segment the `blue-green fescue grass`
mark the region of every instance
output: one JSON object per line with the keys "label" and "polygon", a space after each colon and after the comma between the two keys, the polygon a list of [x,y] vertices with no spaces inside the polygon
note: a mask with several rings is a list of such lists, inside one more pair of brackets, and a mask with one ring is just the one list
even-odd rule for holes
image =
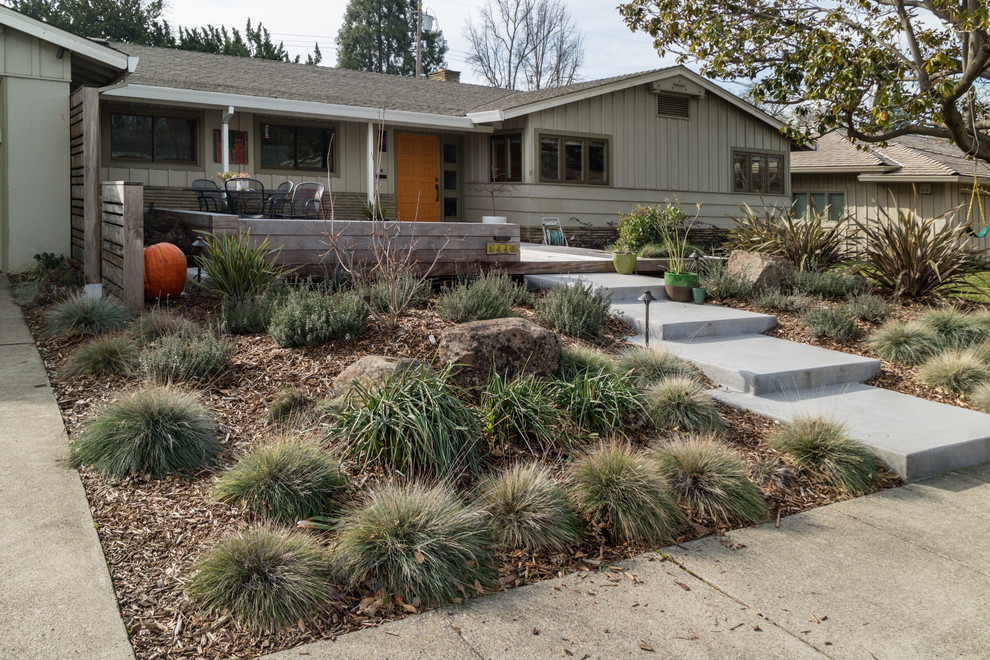
{"label": "blue-green fescue grass", "polygon": [[568,336],[593,340],[600,338],[610,315],[611,305],[611,297],[601,289],[597,289],[592,286],[578,283],[570,286],[564,286],[552,289],[534,305],[536,319],[539,323]]}
{"label": "blue-green fescue grass", "polygon": [[858,330],[853,319],[841,307],[813,307],[805,310],[802,314],[802,321],[807,332],[814,337],[826,337],[839,340],[849,339],[858,335]]}
{"label": "blue-green fescue grass", "polygon": [[696,379],[680,377],[662,379],[648,390],[646,396],[650,417],[659,428],[692,432],[709,432],[721,430],[725,427],[725,423],[714,401],[705,391],[704,387]]}
{"label": "blue-green fescue grass", "polygon": [[193,395],[169,388],[152,387],[133,392],[100,409],[86,423],[70,449],[68,461],[73,468],[87,466],[106,478],[121,479],[137,474],[159,477],[168,474],[188,473],[211,465],[220,451],[216,425],[210,411]]}
{"label": "blue-green fescue grass", "polygon": [[568,381],[583,372],[597,373],[614,371],[616,365],[609,356],[599,350],[575,344],[561,345],[560,364],[560,376]]}
{"label": "blue-green fescue grass", "polygon": [[886,323],[867,338],[866,343],[884,360],[909,366],[915,366],[924,362],[941,349],[936,334],[930,328],[917,322],[905,322],[893,320]]}
{"label": "blue-green fescue grass", "polygon": [[112,375],[128,375],[136,369],[139,363],[140,352],[138,346],[126,336],[113,335],[98,337],[75,349],[68,357],[62,370],[63,376],[76,377],[86,374],[98,377],[104,377]]}
{"label": "blue-green fescue grass", "polygon": [[328,429],[328,438],[339,440],[350,456],[363,468],[376,463],[388,470],[402,473],[407,477],[424,474],[441,477],[456,476],[463,468],[476,469],[481,459],[477,446],[481,436],[481,427],[478,415],[457,396],[457,391],[448,381],[449,369],[441,371],[414,368],[388,375],[378,387],[365,387],[356,383],[348,406],[337,414]]}
{"label": "blue-green fescue grass", "polygon": [[572,465],[569,474],[569,487],[577,509],[594,525],[600,525],[607,529],[613,539],[622,542],[662,543],[671,540],[684,522],[684,515],[672,497],[669,486],[651,459],[634,451],[628,444],[611,443],[578,458]]}
{"label": "blue-green fescue grass", "polygon": [[234,342],[226,335],[216,335],[211,332],[204,332],[198,335],[174,334],[162,336],[154,344],[141,355],[141,367],[154,383],[190,382],[205,383],[218,377],[226,371],[236,350]]}
{"label": "blue-green fescue grass", "polygon": [[348,488],[347,478],[337,460],[317,445],[301,440],[284,440],[253,448],[239,459],[237,463],[220,475],[215,487],[218,498],[223,501],[242,504],[253,513],[287,525],[316,516],[326,517],[335,515]]}
{"label": "blue-green fescue grass", "polygon": [[437,312],[440,317],[451,322],[459,323],[507,317],[512,316],[512,306],[527,299],[529,294],[524,286],[514,282],[509,275],[499,272],[490,272],[479,276],[469,283],[460,283],[455,287],[444,292],[437,301]]}
{"label": "blue-green fescue grass", "polygon": [[373,579],[389,598],[396,595],[406,603],[418,602],[428,606],[458,601],[492,586],[495,577],[491,557],[485,547],[488,537],[487,515],[482,509],[465,505],[449,485],[430,487],[417,484],[401,485],[387,484],[370,491],[361,502],[345,513],[339,521],[337,543],[332,559],[335,568],[354,589]]}
{"label": "blue-green fescue grass", "polygon": [[922,316],[918,321],[934,333],[939,344],[947,348],[963,349],[981,343],[988,337],[984,328],[974,322],[969,315],[953,307],[946,307],[938,309],[933,309]]}
{"label": "blue-green fescue grass", "polygon": [[53,305],[48,312],[45,328],[46,335],[54,338],[75,337],[89,337],[122,330],[130,320],[130,314],[119,301],[110,297],[101,298],[76,295]]}
{"label": "blue-green fescue grass", "polygon": [[697,374],[692,367],[669,352],[661,349],[654,349],[646,347],[637,347],[628,349],[621,354],[616,361],[616,372],[621,375],[636,387],[647,387],[667,378],[672,377],[694,378]]}
{"label": "blue-green fescue grass", "polygon": [[553,449],[570,448],[573,439],[567,429],[567,419],[565,413],[555,405],[550,383],[529,374],[520,373],[510,379],[503,378],[496,370],[492,375],[480,396],[480,408],[485,432],[499,441],[524,445],[532,452],[538,453]]}
{"label": "blue-green fescue grass", "polygon": [[893,310],[892,305],[884,298],[875,294],[866,293],[851,297],[840,307],[850,317],[869,323],[875,324],[882,323],[889,318]]}
{"label": "blue-green fescue grass", "polygon": [[327,610],[331,604],[326,582],[331,578],[326,554],[313,539],[301,533],[292,533],[259,526],[229,536],[208,551],[194,564],[187,588],[188,595],[201,605],[206,612],[215,615],[225,612],[238,623],[258,632],[274,632],[300,621],[313,621]]}
{"label": "blue-green fescue grass", "polygon": [[570,380],[552,380],[553,399],[558,406],[566,411],[575,424],[589,431],[603,435],[624,433],[639,427],[645,422],[647,412],[643,397],[638,390],[612,371],[604,372],[581,371]]}
{"label": "blue-green fescue grass", "polygon": [[981,410],[986,413],[990,413],[990,383],[983,383],[975,388],[969,395],[970,400]]}
{"label": "blue-green fescue grass", "polygon": [[773,448],[787,456],[792,464],[799,469],[818,476],[835,487],[853,494],[860,494],[871,490],[883,476],[879,460],[867,447],[851,439],[842,424],[826,418],[799,417],[784,426],[771,437],[770,443]]}
{"label": "blue-green fescue grass", "polygon": [[657,446],[653,454],[675,497],[680,503],[701,516],[723,524],[733,521],[758,522],[767,516],[766,504],[760,491],[748,478],[745,464],[738,453],[712,436],[690,436],[670,440]]}
{"label": "blue-green fescue grass", "polygon": [[954,349],[947,349],[933,356],[920,366],[917,376],[919,380],[928,385],[954,393],[968,394],[980,385],[990,381],[990,370],[977,354],[970,350],[962,351]]}
{"label": "blue-green fescue grass", "polygon": [[127,328],[128,333],[137,341],[143,344],[149,344],[166,335],[173,335],[196,336],[201,332],[201,328],[194,322],[176,313],[160,308],[153,308],[134,319]]}
{"label": "blue-green fescue grass", "polygon": [[579,542],[582,530],[563,486],[555,481],[546,470],[535,465],[515,464],[485,478],[478,487],[479,495],[477,502],[488,514],[491,534],[496,543],[511,549],[546,550],[556,552],[563,551]]}

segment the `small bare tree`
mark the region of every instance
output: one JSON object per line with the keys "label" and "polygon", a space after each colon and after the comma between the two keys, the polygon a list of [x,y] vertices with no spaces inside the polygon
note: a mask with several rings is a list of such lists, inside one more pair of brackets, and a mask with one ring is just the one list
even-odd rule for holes
{"label": "small bare tree", "polygon": [[470,43],[469,61],[475,70],[496,87],[534,90],[571,84],[583,61],[583,36],[575,24],[569,10],[562,0],[489,0],[481,12],[480,23],[477,27],[469,20],[466,27],[466,36]]}

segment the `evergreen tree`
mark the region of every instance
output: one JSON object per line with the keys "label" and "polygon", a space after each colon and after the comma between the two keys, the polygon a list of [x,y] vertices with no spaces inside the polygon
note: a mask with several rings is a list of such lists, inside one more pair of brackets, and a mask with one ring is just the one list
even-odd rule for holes
{"label": "evergreen tree", "polygon": [[[417,15],[418,0],[350,0],[337,39],[337,67],[410,76],[415,75]],[[422,31],[422,70],[426,74],[444,66],[448,47],[441,31]]]}
{"label": "evergreen tree", "polygon": [[28,16],[48,23],[53,26],[79,35],[119,42],[168,47],[175,43],[169,25],[162,18],[165,0],[11,0],[7,3],[14,9]]}

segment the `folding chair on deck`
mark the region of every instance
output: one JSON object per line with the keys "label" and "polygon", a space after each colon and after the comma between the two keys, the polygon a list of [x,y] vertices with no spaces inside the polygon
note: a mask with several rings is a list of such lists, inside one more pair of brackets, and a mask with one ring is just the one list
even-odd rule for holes
{"label": "folding chair on deck", "polygon": [[544,217],[542,220],[542,244],[554,246],[568,246],[568,242],[566,237],[563,232],[560,222],[559,217]]}

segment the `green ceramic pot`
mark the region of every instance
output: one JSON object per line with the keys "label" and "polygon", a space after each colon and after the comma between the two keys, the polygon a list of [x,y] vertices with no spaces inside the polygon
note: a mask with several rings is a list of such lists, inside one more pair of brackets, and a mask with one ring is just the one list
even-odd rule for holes
{"label": "green ceramic pot", "polygon": [[623,253],[613,253],[613,262],[615,270],[617,273],[626,275],[634,273],[637,258],[637,254]]}
{"label": "green ceramic pot", "polygon": [[664,279],[665,285],[673,287],[686,287],[693,288],[698,286],[699,282],[699,278],[697,273],[680,273],[666,272],[664,275]]}

